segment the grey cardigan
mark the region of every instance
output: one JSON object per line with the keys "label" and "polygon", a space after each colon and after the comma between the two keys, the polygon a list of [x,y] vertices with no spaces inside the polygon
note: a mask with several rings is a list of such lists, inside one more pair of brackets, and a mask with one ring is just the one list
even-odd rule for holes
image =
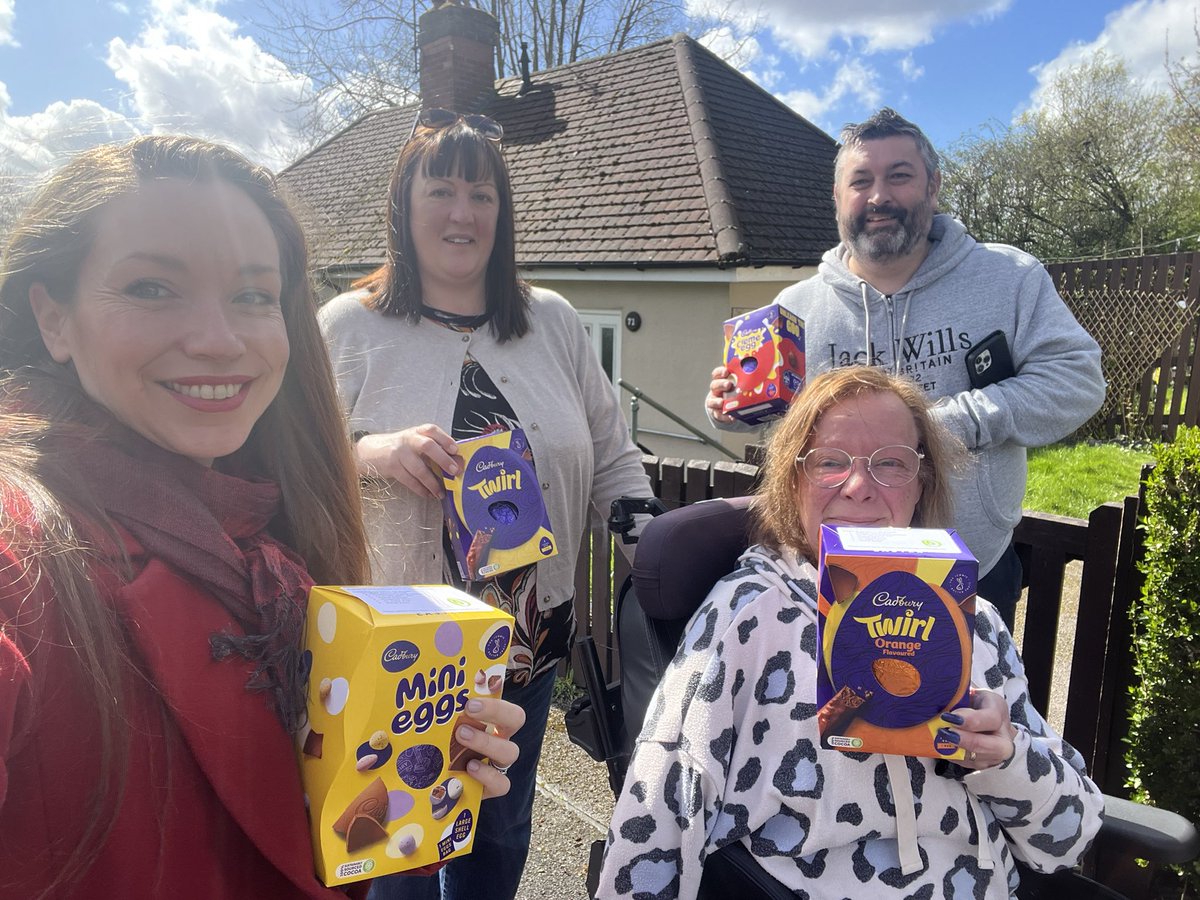
{"label": "grey cardigan", "polygon": [[[431,422],[450,432],[465,353],[477,360],[509,402],[529,440],[560,554],[537,564],[537,605],[542,611],[568,601],[574,594],[574,574],[589,502],[606,518],[611,501],[621,496],[651,496],[640,453],[632,441],[612,387],[604,373],[576,312],[558,293],[533,288],[529,331],[523,337],[499,344],[488,327],[462,334],[424,320],[414,325],[402,317],[386,316],[363,307],[361,291],[337,296],[320,311],[319,321],[330,351],[339,393],[351,432],[385,433]],[[381,499],[368,499],[365,519],[371,546],[374,582],[387,585],[443,582],[442,512],[438,500],[419,498],[397,485],[388,484]]]}

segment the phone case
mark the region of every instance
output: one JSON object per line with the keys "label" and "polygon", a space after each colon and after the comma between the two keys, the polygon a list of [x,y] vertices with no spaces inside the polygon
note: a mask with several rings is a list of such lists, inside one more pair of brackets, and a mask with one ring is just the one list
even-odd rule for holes
{"label": "phone case", "polygon": [[970,382],[973,388],[981,388],[1016,375],[1005,333],[998,330],[986,336],[967,353],[965,358]]}

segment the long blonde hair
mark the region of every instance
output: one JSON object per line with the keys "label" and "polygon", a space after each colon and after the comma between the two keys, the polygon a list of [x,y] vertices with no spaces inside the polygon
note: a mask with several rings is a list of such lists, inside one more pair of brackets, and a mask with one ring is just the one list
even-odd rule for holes
{"label": "long blonde hair", "polygon": [[966,452],[960,441],[932,419],[929,400],[919,384],[876,367],[852,366],[823,373],[813,378],[772,433],[768,443],[761,484],[752,505],[753,540],[778,549],[789,545],[814,562],[817,551],[803,527],[803,512],[797,503],[799,479],[804,477],[795,460],[808,449],[822,415],[841,402],[869,393],[892,393],[911,411],[923,457],[918,475],[922,490],[914,512],[912,524],[947,528],[954,508],[949,476],[963,466]]}

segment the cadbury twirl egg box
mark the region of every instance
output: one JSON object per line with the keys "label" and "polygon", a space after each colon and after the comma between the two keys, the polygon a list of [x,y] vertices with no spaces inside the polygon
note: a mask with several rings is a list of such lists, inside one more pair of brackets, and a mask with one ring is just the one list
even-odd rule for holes
{"label": "cadbury twirl egg box", "polygon": [[479,580],[554,556],[558,550],[533,464],[532,454],[523,430],[515,429],[457,442],[466,467],[458,477],[444,476],[443,510],[460,576],[466,581]]}
{"label": "cadbury twirl egg box", "polygon": [[420,867],[471,851],[483,787],[465,772],[468,761],[481,757],[458,742],[454,735],[460,723],[484,728],[463,709],[472,697],[501,695],[513,621],[512,617],[450,586],[431,585],[394,587],[313,586],[309,598],[304,659],[309,666],[308,723],[299,737],[300,768],[307,801],[318,876],[327,887]]}
{"label": "cadbury twirl egg box", "polygon": [[963,751],[945,735],[941,713],[968,704],[978,564],[954,530],[911,528],[875,528],[822,525],[818,558],[818,629],[820,652],[817,681],[818,726],[823,748],[953,759],[963,759]]}
{"label": "cadbury twirl egg box", "polygon": [[803,388],[805,375],[804,321],[777,304],[772,304],[725,322],[725,366],[736,383],[735,393],[724,401],[722,411],[747,424],[756,425],[785,413],[793,396]]}

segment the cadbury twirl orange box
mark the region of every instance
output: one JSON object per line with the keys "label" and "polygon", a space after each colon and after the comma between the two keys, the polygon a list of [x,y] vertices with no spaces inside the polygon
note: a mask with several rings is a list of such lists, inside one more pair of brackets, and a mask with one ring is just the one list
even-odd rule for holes
{"label": "cadbury twirl orange box", "polygon": [[963,759],[963,750],[945,735],[942,713],[969,703],[969,694],[978,563],[954,530],[822,526],[818,559],[818,630],[820,651],[817,680],[818,727],[823,747],[845,751],[873,752],[952,759]]}

